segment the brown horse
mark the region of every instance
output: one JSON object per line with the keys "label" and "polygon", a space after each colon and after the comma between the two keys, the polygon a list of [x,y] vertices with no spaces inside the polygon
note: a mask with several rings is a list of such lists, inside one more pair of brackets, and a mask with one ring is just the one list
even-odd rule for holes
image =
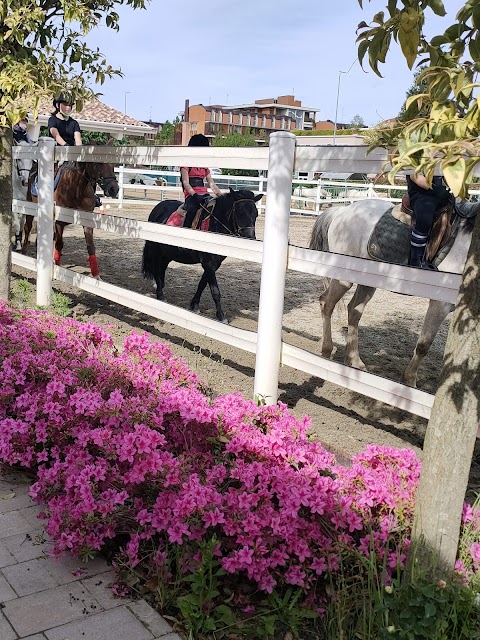
{"label": "brown horse", "polygon": [[[57,206],[93,212],[95,207],[95,193],[97,183],[102,188],[106,197],[118,197],[119,186],[111,164],[79,162],[66,162],[56,171],[62,171],[55,189],[54,199]],[[93,238],[93,227],[83,227],[88,253],[88,259],[92,276],[99,278],[99,270]],[[54,258],[55,264],[60,265],[63,246],[63,230],[70,223],[55,221],[54,244]],[[24,238],[22,246],[22,253],[26,254],[34,216],[27,215],[24,230]],[[31,189],[36,173],[35,169],[30,175],[28,184],[27,201],[37,202],[37,197],[32,195]]]}

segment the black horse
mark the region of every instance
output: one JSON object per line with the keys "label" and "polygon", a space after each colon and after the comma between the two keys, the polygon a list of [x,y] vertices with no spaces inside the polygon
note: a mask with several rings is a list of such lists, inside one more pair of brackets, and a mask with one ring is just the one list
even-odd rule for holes
{"label": "black horse", "polygon": [[[146,241],[143,253],[143,263],[142,268],[144,276],[155,280],[157,287],[157,299],[165,300],[163,292],[166,270],[169,263],[173,261],[185,264],[201,264],[204,270],[196,292],[190,303],[190,309],[199,314],[199,303],[202,294],[208,282],[216,308],[216,316],[219,321],[226,323],[227,321],[221,306],[221,296],[216,277],[216,272],[226,257],[200,251]],[[255,239],[255,224],[258,214],[256,203],[261,199],[263,194],[255,195],[250,190],[243,190],[235,191],[230,188],[230,192],[218,197],[214,202],[213,208],[209,214],[209,232],[239,236],[250,239]],[[156,205],[147,221],[163,224],[167,221],[171,214],[181,205],[181,201],[167,200]]]}

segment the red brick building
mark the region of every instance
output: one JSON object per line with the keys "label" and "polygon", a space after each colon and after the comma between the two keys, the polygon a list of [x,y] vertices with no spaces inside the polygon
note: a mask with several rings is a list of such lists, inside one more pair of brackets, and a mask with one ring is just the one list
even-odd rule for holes
{"label": "red brick building", "polygon": [[200,133],[210,137],[235,132],[243,134],[252,133],[259,142],[266,139],[273,131],[311,130],[315,128],[315,120],[318,109],[302,106],[301,100],[296,100],[292,94],[273,98],[257,100],[253,103],[232,106],[220,105],[213,105],[205,106],[201,104],[189,106],[187,100],[182,128],[182,144],[186,144],[191,135]]}

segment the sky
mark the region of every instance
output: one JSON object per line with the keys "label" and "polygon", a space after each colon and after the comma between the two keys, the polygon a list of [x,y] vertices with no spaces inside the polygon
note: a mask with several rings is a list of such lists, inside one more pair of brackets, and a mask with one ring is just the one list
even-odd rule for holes
{"label": "sky", "polygon": [[[359,22],[370,20],[376,12],[385,9],[386,0],[364,0],[363,12],[356,0],[212,0],[203,4],[193,0],[172,1],[152,0],[145,11],[120,7],[120,32],[98,26],[87,38],[88,45],[100,48],[111,65],[122,70],[124,77],[114,79],[94,88],[103,94],[102,101],[123,112],[137,119],[161,122],[174,119],[183,108],[186,98],[192,103],[237,105],[293,93],[305,106],[317,109],[317,120],[335,120],[339,77],[338,122],[349,123],[355,115],[360,115],[368,126],[397,115],[414,78],[397,46],[393,44],[385,65],[380,65],[383,78],[379,78],[366,65],[363,71],[358,63],[355,31]],[[439,18],[428,12],[426,33],[431,36],[442,32],[454,22],[455,14],[466,0],[444,0],[447,17]]]}

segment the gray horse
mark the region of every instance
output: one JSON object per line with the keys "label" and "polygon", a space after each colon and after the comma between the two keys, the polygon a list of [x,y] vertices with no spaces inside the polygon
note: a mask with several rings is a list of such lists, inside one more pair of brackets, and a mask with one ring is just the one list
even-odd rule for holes
{"label": "gray horse", "polygon": [[[333,252],[368,259],[367,245],[373,230],[384,213],[393,206],[391,202],[381,199],[371,199],[353,203],[344,207],[333,207],[320,215],[314,226],[310,242],[310,249]],[[453,307],[450,303],[430,300],[419,338],[412,358],[405,370],[402,378],[404,383],[411,386],[416,386],[418,368],[428,351],[441,324]],[[355,292],[348,306],[348,331],[346,343],[345,364],[360,369],[366,368],[359,355],[358,326],[366,305],[374,294],[376,288],[358,284]],[[320,307],[323,320],[323,333],[321,351],[323,357],[330,358],[333,350],[331,318],[335,306],[352,286],[351,282],[332,279],[320,299]],[[473,219],[462,219],[459,230],[451,249],[439,266],[439,270],[446,272],[462,273],[470,244]],[[479,210],[480,204],[474,204],[475,209]],[[470,217],[475,212],[469,211]]]}
{"label": "gray horse", "polygon": [[[24,158],[13,160],[12,175],[12,179],[13,199],[26,201],[27,197],[27,190],[29,174],[33,164],[33,160]],[[16,237],[13,244],[15,250],[20,251],[22,247],[22,233],[25,216],[16,213],[12,213],[12,235]],[[14,145],[25,146],[31,146],[25,141],[14,142]]]}

